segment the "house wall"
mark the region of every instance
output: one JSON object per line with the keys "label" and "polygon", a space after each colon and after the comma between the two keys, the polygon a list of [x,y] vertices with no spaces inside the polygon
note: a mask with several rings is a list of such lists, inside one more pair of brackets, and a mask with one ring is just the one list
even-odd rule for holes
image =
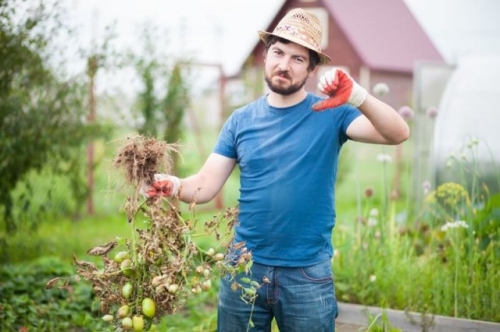
{"label": "house wall", "polygon": [[413,75],[409,73],[401,73],[378,71],[372,71],[370,75],[370,86],[368,87],[368,91],[373,94],[372,89],[377,83],[384,83],[388,85],[390,90],[388,94],[380,98],[382,100],[397,110],[401,107],[406,105],[412,107],[413,99],[412,97],[413,93]]}

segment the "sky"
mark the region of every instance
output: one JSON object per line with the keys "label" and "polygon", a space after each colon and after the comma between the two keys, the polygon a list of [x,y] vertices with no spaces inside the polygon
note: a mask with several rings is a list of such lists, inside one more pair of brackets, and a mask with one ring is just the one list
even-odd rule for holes
{"label": "sky", "polygon": [[[256,31],[267,27],[284,0],[143,0],[139,1],[127,0],[65,0],[69,3],[73,13],[73,22],[80,30],[79,44],[85,46],[103,37],[104,26],[114,25],[118,36],[117,43],[122,46],[140,50],[142,46],[139,37],[140,27],[147,23],[156,26],[161,33],[158,43],[161,47],[168,48],[169,52],[181,57],[187,55],[206,63],[222,64],[226,74],[231,75],[237,71],[245,57],[258,40]],[[453,63],[461,56],[473,52],[492,52],[500,54],[500,21],[497,17],[500,12],[500,0],[404,0],[445,59]]]}
{"label": "sky", "polygon": [[254,0],[250,1],[234,0],[184,0],[180,1],[168,0],[143,0],[139,1],[125,0],[71,0],[76,13],[76,21],[82,28],[82,42],[90,44],[92,39],[99,36],[106,25],[114,24],[120,39],[120,43],[133,47],[141,27],[145,24],[152,24],[165,33],[163,41],[171,52],[198,57],[201,61],[211,63],[222,63],[226,71],[231,72],[237,70],[242,60],[251,50],[253,42],[258,40],[256,30],[265,28],[281,5],[283,0]]}

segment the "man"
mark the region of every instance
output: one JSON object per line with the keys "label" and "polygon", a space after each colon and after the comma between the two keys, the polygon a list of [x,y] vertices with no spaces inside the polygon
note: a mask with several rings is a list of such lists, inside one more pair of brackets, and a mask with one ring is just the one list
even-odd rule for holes
{"label": "man", "polygon": [[398,144],[409,138],[409,128],[394,109],[369,94],[341,70],[332,70],[322,78],[318,88],[330,97],[325,100],[304,91],[305,82],[316,73],[318,65],[326,64],[331,59],[320,50],[322,29],[320,20],[313,13],[300,9],[293,9],[282,19],[272,33],[260,31],[259,35],[265,44],[264,62],[266,82],[270,90],[268,94],[233,112],[223,127],[213,151],[197,174],[182,179],[169,175],[161,175],[151,188],[150,195],[178,195],[181,201],[203,203],[212,200],[220,190],[237,164],[240,169],[239,223],[235,230],[235,243],[243,243],[251,253],[254,263],[249,276],[260,284],[255,302],[251,306],[240,299],[240,293],[231,290],[231,281],[223,279],[220,287],[218,313],[218,332],[254,331],[271,331],[271,321],[275,318],[280,331],[291,332],[334,331],[337,308],[331,267],[332,247],[331,238],[335,222],[334,191],[338,157],[342,145],[349,139],[362,142],[382,144]]}

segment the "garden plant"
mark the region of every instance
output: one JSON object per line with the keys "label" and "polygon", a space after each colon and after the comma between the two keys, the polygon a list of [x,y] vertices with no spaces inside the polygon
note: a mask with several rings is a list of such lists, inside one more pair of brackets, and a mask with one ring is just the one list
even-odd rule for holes
{"label": "garden plant", "polygon": [[[231,276],[238,272],[248,271],[252,263],[250,252],[246,252],[243,243],[237,245],[244,252],[237,261],[229,261],[225,256],[226,248],[231,241],[231,232],[237,217],[238,210],[234,208],[227,209],[225,213],[204,222],[204,235],[215,235],[219,247],[204,249],[200,247],[193,241],[193,237],[202,235],[194,233],[197,221],[194,214],[192,218],[186,218],[180,209],[177,199],[168,199],[160,197],[144,198],[140,192],[153,183],[154,174],[161,172],[171,173],[171,153],[177,152],[175,145],[142,136],[137,136],[128,139],[115,158],[112,166],[122,173],[129,192],[124,207],[127,218],[123,221],[129,224],[131,231],[131,238],[121,238],[89,249],[86,254],[102,258],[101,264],[80,260],[75,255],[74,260],[77,275],[70,277],[56,277],[47,282],[47,287],[66,287],[72,278],[77,281],[82,278],[91,283],[93,292],[99,305],[103,321],[109,324],[108,330],[113,331],[117,328],[138,331],[156,329],[155,325],[161,318],[179,311],[188,298],[212,289],[212,276]],[[259,284],[249,278],[234,280],[234,291],[240,291],[244,300],[250,303]],[[219,225],[222,220],[226,223],[227,234],[220,234]],[[190,204],[189,209],[194,212],[195,204]],[[138,226],[141,215],[143,225]]]}

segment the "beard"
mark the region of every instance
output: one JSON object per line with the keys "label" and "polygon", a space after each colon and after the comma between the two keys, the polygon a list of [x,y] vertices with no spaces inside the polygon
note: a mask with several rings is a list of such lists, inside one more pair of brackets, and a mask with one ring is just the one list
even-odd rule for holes
{"label": "beard", "polygon": [[[272,76],[266,74],[265,76],[265,80],[270,90],[275,93],[285,96],[289,96],[302,89],[305,84],[307,80],[307,77],[303,79],[303,80],[293,84],[286,86],[279,84],[275,84],[272,80]],[[287,72],[279,72],[273,75],[279,75],[291,81],[291,79]]]}

